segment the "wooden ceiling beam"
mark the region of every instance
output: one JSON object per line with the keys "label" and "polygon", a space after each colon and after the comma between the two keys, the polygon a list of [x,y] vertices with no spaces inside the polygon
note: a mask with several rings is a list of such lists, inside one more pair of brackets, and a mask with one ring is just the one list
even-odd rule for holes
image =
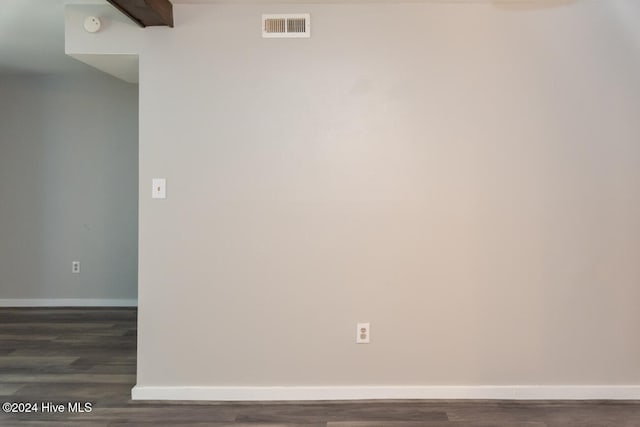
{"label": "wooden ceiling beam", "polygon": [[154,26],[166,26],[173,27],[173,16],[172,3],[168,0],[106,0],[111,4],[141,27]]}

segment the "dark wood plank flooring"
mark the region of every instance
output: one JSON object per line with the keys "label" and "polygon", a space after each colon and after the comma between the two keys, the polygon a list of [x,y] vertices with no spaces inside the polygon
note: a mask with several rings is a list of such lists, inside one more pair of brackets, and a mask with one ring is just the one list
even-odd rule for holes
{"label": "dark wood plank flooring", "polygon": [[640,402],[508,401],[397,401],[329,402],[237,403],[203,402],[143,402],[130,400],[130,391],[135,382],[136,364],[136,309],[80,308],[0,308],[0,402],[92,402],[91,413],[53,413],[7,414],[0,411],[0,426],[219,426],[229,425],[236,426],[411,427],[417,426],[436,427],[520,427],[599,426],[622,427],[640,426]]}

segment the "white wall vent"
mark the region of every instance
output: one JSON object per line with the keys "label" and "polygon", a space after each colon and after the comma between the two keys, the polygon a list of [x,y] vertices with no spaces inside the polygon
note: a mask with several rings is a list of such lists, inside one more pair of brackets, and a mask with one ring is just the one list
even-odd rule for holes
{"label": "white wall vent", "polygon": [[266,14],[262,16],[262,36],[265,38],[310,38],[310,14]]}

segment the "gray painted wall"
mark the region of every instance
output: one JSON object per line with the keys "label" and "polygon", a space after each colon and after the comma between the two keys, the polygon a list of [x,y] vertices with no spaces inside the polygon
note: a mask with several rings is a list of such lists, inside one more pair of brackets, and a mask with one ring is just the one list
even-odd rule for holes
{"label": "gray painted wall", "polygon": [[[90,69],[85,75],[64,77],[44,76],[0,76],[0,299],[48,299],[71,298],[94,299],[131,299],[137,297],[137,250],[138,86],[125,83]],[[81,274],[71,274],[71,264],[74,259],[81,262]]]}
{"label": "gray painted wall", "polygon": [[[585,1],[569,2],[426,4],[298,5],[176,5],[176,28],[146,32],[141,60],[140,173],[141,178],[139,386],[322,385],[640,384],[640,142],[640,63],[637,1]],[[260,38],[260,14],[277,12],[312,12],[312,38],[308,40],[267,40]],[[148,190],[153,177],[168,178],[168,199],[152,201]],[[355,345],[356,321],[371,321],[372,344]]]}

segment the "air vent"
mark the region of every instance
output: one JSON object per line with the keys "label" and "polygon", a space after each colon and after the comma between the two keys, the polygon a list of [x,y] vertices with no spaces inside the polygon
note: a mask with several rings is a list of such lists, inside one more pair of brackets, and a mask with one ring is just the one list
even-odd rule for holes
{"label": "air vent", "polygon": [[266,38],[306,38],[310,37],[310,14],[271,14],[262,16],[262,35]]}

